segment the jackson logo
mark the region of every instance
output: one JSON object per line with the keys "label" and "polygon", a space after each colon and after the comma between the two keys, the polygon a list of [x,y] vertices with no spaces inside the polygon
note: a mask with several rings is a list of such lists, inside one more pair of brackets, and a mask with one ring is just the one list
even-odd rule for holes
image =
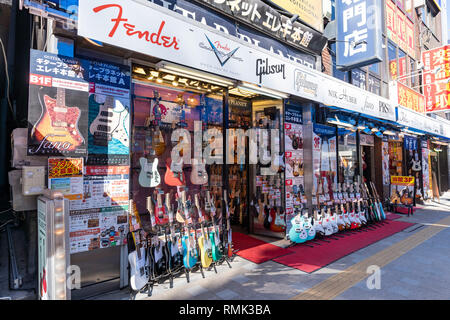
{"label": "jackson logo", "polygon": [[94,12],[97,13],[106,9],[113,8],[118,8],[118,13],[116,18],[112,18],[111,20],[114,24],[108,36],[111,38],[115,35],[119,27],[122,26],[127,36],[132,37],[136,35],[140,39],[156,45],[161,46],[168,48],[172,47],[176,50],[179,50],[179,44],[178,40],[175,36],[171,36],[163,35],[163,29],[166,22],[163,20],[160,24],[157,32],[152,33],[148,30],[136,30],[136,26],[129,23],[124,23],[129,20],[123,17],[123,10],[121,5],[115,4],[108,4],[100,6],[93,9]]}
{"label": "jackson logo", "polygon": [[269,64],[269,60],[267,57],[265,60],[261,59],[257,59],[256,62],[256,74],[259,78],[259,82],[261,85],[263,75],[268,75],[282,73],[283,77],[283,79],[286,79],[285,74],[285,64],[277,64],[271,65]]}
{"label": "jackson logo", "polygon": [[[222,67],[227,63],[230,58],[232,58],[235,53],[239,48],[239,47],[231,51],[227,44],[224,45],[219,42],[221,41],[215,41],[214,43],[210,40],[206,34],[205,33],[205,37],[206,37],[208,42]],[[227,52],[228,53],[225,53],[219,50],[223,50]]]}

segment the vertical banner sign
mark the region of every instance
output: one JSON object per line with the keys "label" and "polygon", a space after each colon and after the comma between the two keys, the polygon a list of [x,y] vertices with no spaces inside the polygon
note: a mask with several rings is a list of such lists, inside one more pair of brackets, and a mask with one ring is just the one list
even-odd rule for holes
{"label": "vertical banner sign", "polygon": [[48,156],[57,155],[66,155],[84,156],[87,151],[87,124],[89,83],[85,80],[85,70],[83,69],[81,60],[39,51],[31,50],[30,55],[30,60],[28,122],[28,155],[44,155]]}
{"label": "vertical banner sign", "polygon": [[[408,53],[410,56],[415,57],[414,24],[406,14],[391,1],[385,1],[385,18],[387,33],[388,38],[398,45],[403,51]],[[408,5],[408,9],[412,6]]]}
{"label": "vertical banner sign", "polygon": [[422,159],[423,179],[423,188],[424,196],[432,197],[431,190],[430,180],[429,161],[429,149],[427,148],[422,148]]}
{"label": "vertical banner sign", "polygon": [[423,52],[422,53],[422,60],[424,64],[424,72],[423,76],[425,101],[426,112],[436,112],[450,110],[450,103],[449,99],[450,93],[450,45],[441,47]]}
{"label": "vertical banner sign", "polygon": [[129,66],[92,61],[86,61],[86,72],[90,84],[89,97],[89,145],[88,149],[89,153],[88,164],[103,164],[107,165],[128,164],[129,147],[130,133],[129,135],[130,118],[129,114],[130,108],[130,87],[131,79]]}
{"label": "vertical banner sign", "polygon": [[295,214],[299,213],[306,203],[306,198],[304,195],[303,146],[302,108],[292,105],[285,104],[285,162],[286,167],[285,174],[285,187],[286,227],[286,234],[289,234],[289,231],[292,226],[291,221]]}
{"label": "vertical banner sign", "polygon": [[382,41],[381,18],[381,8],[378,0],[337,0],[336,7],[337,33],[337,65],[340,70],[349,70],[353,68],[369,65],[378,62],[382,61]]}
{"label": "vertical banner sign", "polygon": [[389,160],[389,142],[387,141],[383,141],[382,144],[382,165],[383,185],[388,186],[390,182]]}

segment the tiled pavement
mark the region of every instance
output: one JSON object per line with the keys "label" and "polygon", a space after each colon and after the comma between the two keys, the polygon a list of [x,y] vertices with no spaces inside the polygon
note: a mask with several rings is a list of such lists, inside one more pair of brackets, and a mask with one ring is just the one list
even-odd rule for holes
{"label": "tiled pavement", "polygon": [[[416,223],[418,224],[353,253],[311,274],[270,261],[258,265],[237,256],[232,264],[232,270],[226,264],[219,266],[217,275],[213,271],[205,272],[206,279],[202,279],[199,272],[191,274],[191,281],[188,285],[183,275],[176,279],[173,288],[169,289],[167,284],[155,286],[152,298],[144,294],[137,294],[136,299],[228,300],[237,300],[241,299],[256,300],[289,299],[296,296],[354,265],[365,260],[445,218],[450,216],[450,193],[442,198],[440,204],[432,203],[416,211],[414,215],[409,217],[405,216],[398,220]],[[446,227],[438,233],[381,268],[381,288],[371,290],[367,288],[366,279],[362,280],[336,297],[336,299],[450,299],[450,228]],[[97,297],[97,299],[130,299],[128,288],[121,291]],[[278,241],[277,245],[284,245]]]}

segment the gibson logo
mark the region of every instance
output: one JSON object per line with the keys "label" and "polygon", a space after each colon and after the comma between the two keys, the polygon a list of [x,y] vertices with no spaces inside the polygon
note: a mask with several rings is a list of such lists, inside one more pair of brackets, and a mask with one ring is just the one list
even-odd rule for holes
{"label": "gibson logo", "polygon": [[111,20],[114,24],[108,36],[112,38],[116,34],[117,30],[122,22],[124,26],[122,27],[126,30],[125,34],[130,37],[137,35],[138,38],[159,46],[162,46],[168,48],[172,47],[176,50],[179,50],[179,44],[177,38],[173,36],[162,35],[165,24],[164,19],[161,23],[157,32],[150,33],[150,31],[146,30],[136,30],[136,26],[132,24],[128,23],[123,23],[129,21],[121,16],[123,16],[123,10],[121,5],[115,4],[107,4],[105,5],[99,6],[93,9],[94,12],[97,13],[103,10],[111,8],[118,8],[118,14],[116,18],[112,18]]}
{"label": "gibson logo", "polygon": [[71,148],[72,144],[68,142],[63,142],[57,141],[53,142],[46,140],[50,137],[64,137],[64,136],[52,134],[47,134],[42,140],[39,146],[33,150],[33,148],[30,148],[29,151],[30,154],[45,153],[54,153],[56,149],[59,152],[65,152],[69,150]]}
{"label": "gibson logo", "polygon": [[295,73],[295,91],[300,92],[302,88],[304,92],[308,93],[314,96],[317,96],[318,84],[315,83],[307,80],[306,76],[308,75],[300,70],[296,70]]}
{"label": "gibson logo", "polygon": [[267,57],[265,60],[261,59],[257,59],[256,62],[256,74],[259,78],[259,84],[260,82],[261,84],[263,75],[268,75],[282,73],[283,75],[283,79],[285,79],[285,64],[281,64],[269,65],[269,62]]}

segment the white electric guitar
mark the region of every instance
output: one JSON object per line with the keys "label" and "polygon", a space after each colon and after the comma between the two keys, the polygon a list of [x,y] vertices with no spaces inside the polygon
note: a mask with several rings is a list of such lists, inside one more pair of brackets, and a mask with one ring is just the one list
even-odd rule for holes
{"label": "white electric guitar", "polygon": [[152,188],[158,186],[161,182],[161,178],[158,169],[158,158],[155,158],[153,162],[148,162],[148,159],[141,157],[139,161],[140,161],[141,169],[138,180],[140,185],[143,187],[150,187]]}
{"label": "white electric guitar", "polygon": [[[129,112],[127,107],[125,107],[119,99],[115,99],[113,96],[99,95],[95,94],[93,100],[91,97],[90,104],[98,104],[99,111],[97,116],[90,126],[90,132],[94,137],[94,144],[103,146],[107,146],[109,141],[111,141],[113,138],[118,140],[125,146],[129,146]],[[99,101],[105,101],[103,102],[97,102]]]}

